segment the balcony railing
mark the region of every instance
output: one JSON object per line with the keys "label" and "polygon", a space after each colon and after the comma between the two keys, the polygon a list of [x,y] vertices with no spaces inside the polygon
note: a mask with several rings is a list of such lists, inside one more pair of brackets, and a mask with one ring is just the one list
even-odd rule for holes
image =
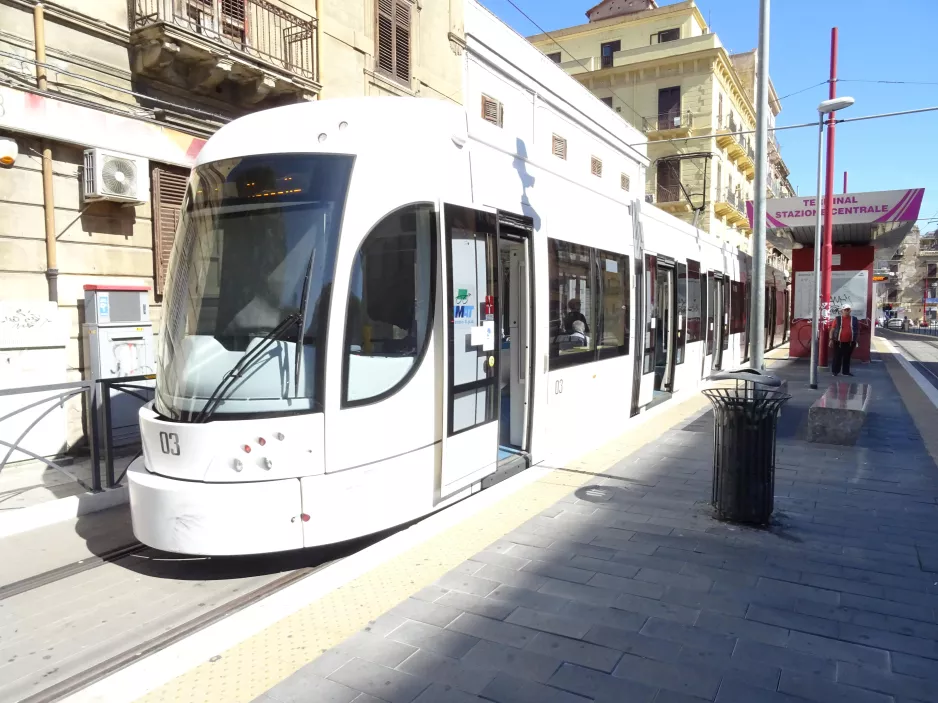
{"label": "balcony railing", "polygon": [[646,134],[650,132],[673,130],[690,130],[693,126],[693,114],[689,111],[681,112],[668,112],[657,115],[642,118],[643,126],[643,130]]}
{"label": "balcony railing", "polygon": [[134,0],[132,21],[134,30],[161,23],[176,26],[308,79],[317,80],[314,47],[316,19],[284,3],[261,0]]}
{"label": "balcony railing", "polygon": [[658,185],[656,191],[656,203],[672,203],[681,201],[683,197],[681,190],[679,186],[672,186]]}

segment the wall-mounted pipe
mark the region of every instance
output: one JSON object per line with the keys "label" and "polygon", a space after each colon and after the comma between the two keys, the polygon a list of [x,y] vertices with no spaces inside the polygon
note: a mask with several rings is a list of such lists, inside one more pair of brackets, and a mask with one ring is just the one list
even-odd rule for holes
{"label": "wall-mounted pipe", "polygon": [[[322,73],[322,65],[321,61],[322,53],[322,39],[323,35],[322,24],[322,0],[316,0],[315,5],[316,21],[314,58],[316,66],[316,80],[320,85],[324,87],[324,83]],[[322,100],[322,87],[316,99]]]}
{"label": "wall-mounted pipe", "polygon": [[[44,223],[46,248],[46,273],[49,300],[58,303],[57,278],[58,277],[55,227],[53,171],[51,143],[45,139],[41,140]],[[37,87],[43,92],[47,91],[46,50],[44,31],[44,9],[41,3],[34,5],[34,29]]]}

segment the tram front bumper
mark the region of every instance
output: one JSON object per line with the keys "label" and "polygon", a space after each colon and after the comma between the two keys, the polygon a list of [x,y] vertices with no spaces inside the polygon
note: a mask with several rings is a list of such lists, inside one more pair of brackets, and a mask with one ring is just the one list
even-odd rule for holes
{"label": "tram front bumper", "polygon": [[299,549],[304,547],[300,480],[295,478],[271,481],[238,483],[208,483],[167,478],[147,471],[142,456],[131,464],[127,473],[134,536],[142,543],[164,551],[194,555],[246,555]]}

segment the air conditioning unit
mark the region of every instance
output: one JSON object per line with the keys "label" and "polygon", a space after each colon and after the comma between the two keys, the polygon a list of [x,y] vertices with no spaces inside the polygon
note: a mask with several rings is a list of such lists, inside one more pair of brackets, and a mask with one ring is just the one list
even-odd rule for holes
{"label": "air conditioning unit", "polygon": [[150,195],[150,186],[147,159],[96,148],[84,150],[83,199],[88,202],[103,200],[138,204],[148,202]]}
{"label": "air conditioning unit", "polygon": [[645,197],[645,202],[648,203],[653,204],[654,202],[654,195],[652,194],[646,194]]}

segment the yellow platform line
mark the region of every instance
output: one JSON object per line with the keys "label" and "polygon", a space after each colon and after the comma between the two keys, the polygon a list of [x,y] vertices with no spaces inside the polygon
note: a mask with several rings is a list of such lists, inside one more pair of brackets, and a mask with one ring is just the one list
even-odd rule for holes
{"label": "yellow platform line", "polygon": [[539,513],[637,449],[660,437],[664,432],[695,414],[708,402],[697,394],[604,446],[567,465],[566,469],[556,469],[475,515],[361,575],[264,630],[248,638],[139,699],[148,703],[186,702],[197,703],[247,703],[268,690],[310,662],[358,632],[375,619]]}

